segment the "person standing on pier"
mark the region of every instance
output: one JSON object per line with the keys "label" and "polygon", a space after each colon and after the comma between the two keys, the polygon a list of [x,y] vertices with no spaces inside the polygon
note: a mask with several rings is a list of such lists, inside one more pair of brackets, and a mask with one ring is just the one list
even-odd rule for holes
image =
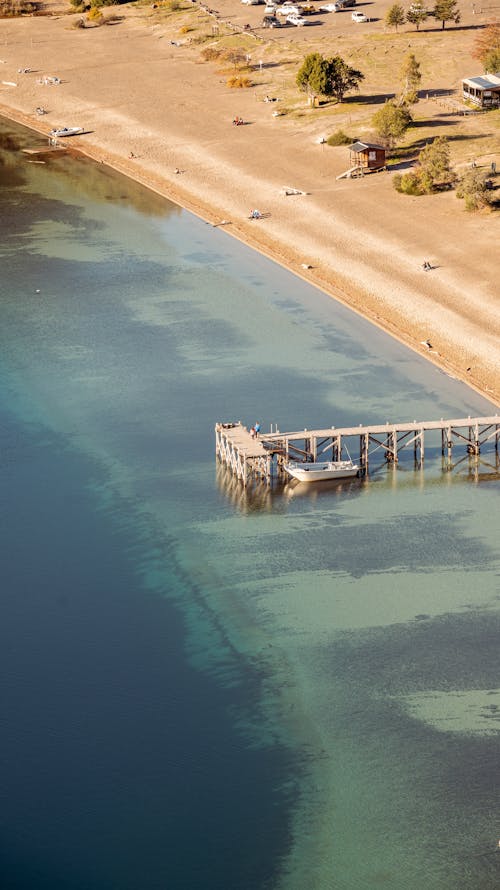
{"label": "person standing on pier", "polygon": [[254,426],[255,435],[258,436],[260,432],[261,426],[260,428],[260,423],[256,422]]}

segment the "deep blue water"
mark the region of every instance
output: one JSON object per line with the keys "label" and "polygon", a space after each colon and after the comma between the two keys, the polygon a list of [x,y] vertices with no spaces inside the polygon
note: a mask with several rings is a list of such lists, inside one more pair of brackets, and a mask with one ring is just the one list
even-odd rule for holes
{"label": "deep blue water", "polygon": [[[0,411],[1,569],[0,672],[0,886],[6,890],[165,888],[255,888],[267,885],[287,844],[287,795],[279,790],[291,767],[291,758],[279,746],[252,747],[235,723],[234,712],[257,707],[261,675],[231,651],[232,682],[221,682],[192,666],[186,656],[185,625],[171,598],[196,600],[196,592],[175,568],[172,541],[135,499],[118,495],[101,460],[85,453],[73,439],[78,425],[65,434],[51,425],[51,393],[56,411],[65,411],[64,380],[50,353],[52,343],[71,344],[71,333],[91,338],[101,373],[113,375],[108,359],[117,341],[121,350],[134,351],[125,317],[111,311],[113,284],[90,263],[71,263],[71,273],[32,252],[25,230],[47,217],[48,206],[59,222],[78,227],[78,212],[70,205],[32,191],[13,165],[2,188],[2,342]],[[143,461],[137,418],[119,427],[115,416],[110,424],[126,451]],[[41,278],[47,301],[51,274],[57,276],[53,294],[68,290],[57,306],[29,307]],[[153,548],[162,571],[154,586],[145,579]],[[123,278],[129,274],[126,257],[119,265]],[[106,336],[106,324],[114,325],[113,339]],[[89,302],[82,304],[81,293],[89,292]],[[83,385],[81,400],[90,398]],[[147,455],[146,424],[143,441]]]}

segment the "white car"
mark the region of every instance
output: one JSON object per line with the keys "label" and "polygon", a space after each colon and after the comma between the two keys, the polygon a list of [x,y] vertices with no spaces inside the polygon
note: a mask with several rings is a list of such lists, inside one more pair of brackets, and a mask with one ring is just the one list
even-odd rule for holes
{"label": "white car", "polygon": [[352,21],[360,23],[364,23],[369,21],[368,17],[362,13],[360,12],[353,12],[351,15]]}
{"label": "white car", "polygon": [[289,3],[286,3],[281,6],[277,8],[276,13],[286,17],[292,15],[300,15],[303,9],[298,5],[293,4]]}
{"label": "white car", "polygon": [[329,3],[327,4],[319,7],[319,11],[322,12],[337,12],[339,8],[336,3]]}
{"label": "white car", "polygon": [[265,6],[265,11],[264,9],[265,14],[272,15],[276,14],[275,13],[277,8],[277,4],[271,3],[267,3]]}
{"label": "white car", "polygon": [[308,19],[300,15],[294,14],[287,16],[286,21],[290,24],[298,27],[308,25],[309,23]]}

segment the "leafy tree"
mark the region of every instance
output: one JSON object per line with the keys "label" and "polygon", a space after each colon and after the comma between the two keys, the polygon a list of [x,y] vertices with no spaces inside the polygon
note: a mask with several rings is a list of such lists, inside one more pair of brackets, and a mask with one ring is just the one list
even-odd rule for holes
{"label": "leafy tree", "polygon": [[489,189],[488,182],[488,173],[476,169],[468,172],[462,177],[457,187],[456,194],[458,198],[464,199],[465,203],[465,209],[469,211],[475,211],[486,207],[493,203],[493,197]]}
{"label": "leafy tree", "polygon": [[428,15],[428,11],[421,0],[416,0],[411,5],[406,15],[406,20],[411,24],[415,24],[417,32],[419,30],[420,26],[426,19]]}
{"label": "leafy tree", "polygon": [[404,134],[412,122],[412,116],[407,107],[403,105],[398,105],[392,100],[387,100],[383,107],[372,117],[372,124],[376,131],[378,136],[391,146]]}
{"label": "leafy tree", "polygon": [[399,25],[403,25],[406,21],[406,17],[404,9],[401,4],[395,3],[388,10],[386,14],[385,21],[388,26],[393,27],[397,30]]}
{"label": "leafy tree", "polygon": [[319,53],[312,53],[306,56],[297,74],[296,81],[298,86],[304,91],[317,94],[325,95],[329,95],[328,68],[328,61]]}
{"label": "leafy tree", "polygon": [[457,8],[457,0],[437,0],[437,2],[433,12],[435,18],[442,23],[442,29],[444,29],[446,22],[450,21],[456,24],[460,23],[461,16],[460,12]]}
{"label": "leafy tree", "polygon": [[352,89],[356,89],[364,76],[361,72],[350,67],[339,55],[326,60],[319,52],[307,55],[298,73],[296,81],[299,87],[306,91],[321,94],[327,96],[332,95],[341,103],[346,92]]}
{"label": "leafy tree", "polygon": [[402,84],[401,99],[400,104],[413,104],[418,102],[418,90],[421,79],[420,64],[413,53],[409,53],[405,58],[400,73]]}
{"label": "leafy tree", "polygon": [[329,67],[328,72],[329,83],[331,88],[331,92],[335,97],[339,103],[343,101],[344,96],[349,90],[358,89],[360,82],[365,78],[363,73],[351,67],[339,56],[335,56],[328,60]]}
{"label": "leafy tree", "polygon": [[453,183],[455,177],[452,171],[450,161],[450,152],[448,140],[445,136],[438,136],[434,141],[423,148],[419,155],[418,164],[418,175],[423,187],[426,192],[436,191]]}
{"label": "leafy tree", "polygon": [[449,185],[456,179],[451,169],[449,144],[446,136],[439,136],[431,143],[420,151],[418,162],[419,170],[419,176],[427,192],[438,190],[441,187]]}
{"label": "leafy tree", "polygon": [[479,33],[475,41],[472,56],[482,62],[485,72],[495,73],[500,70],[500,22],[494,22],[487,25],[485,29]]}

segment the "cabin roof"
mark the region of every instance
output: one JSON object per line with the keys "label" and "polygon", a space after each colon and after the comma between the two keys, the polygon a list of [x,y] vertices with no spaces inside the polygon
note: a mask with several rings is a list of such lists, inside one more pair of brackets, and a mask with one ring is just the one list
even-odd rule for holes
{"label": "cabin roof", "polygon": [[364,151],[369,149],[374,150],[374,149],[378,150],[385,151],[384,147],[378,144],[370,143],[364,143],[360,141],[357,141],[348,147],[352,151],[356,153],[360,153]]}
{"label": "cabin roof", "polygon": [[485,74],[483,75],[464,79],[463,83],[474,87],[481,90],[500,89],[500,75],[496,74]]}

